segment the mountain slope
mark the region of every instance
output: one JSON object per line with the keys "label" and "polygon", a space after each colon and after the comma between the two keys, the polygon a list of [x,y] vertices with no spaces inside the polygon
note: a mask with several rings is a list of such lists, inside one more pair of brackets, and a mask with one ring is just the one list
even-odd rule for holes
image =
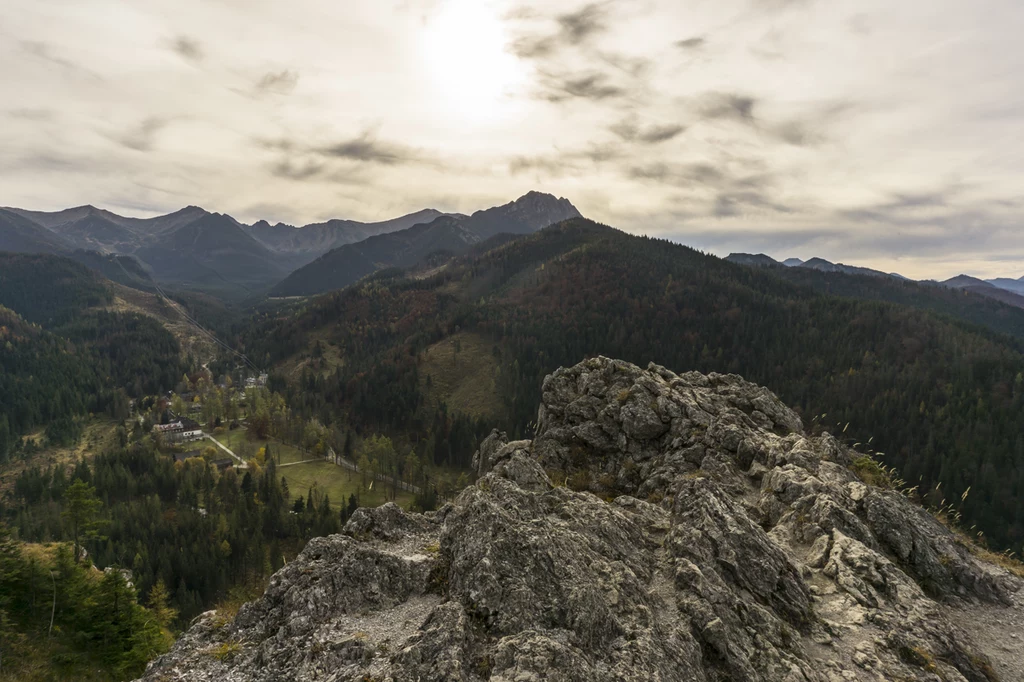
{"label": "mountain slope", "polygon": [[731,253],[724,260],[741,265],[754,266],[770,266],[779,265],[778,261],[764,254]]}
{"label": "mountain slope", "polygon": [[[196,358],[208,359],[214,356],[213,342],[188,320],[180,304],[134,286],[127,286],[109,281],[99,272],[70,257],[39,254],[0,254],[0,304],[13,311],[26,321],[37,324],[60,335],[66,335],[70,325],[84,318],[92,319],[101,313],[127,314],[151,318],[171,334],[183,350],[183,355],[191,354]],[[107,255],[106,259],[128,259]],[[92,252],[94,259],[105,258]]]}
{"label": "mountain slope", "polygon": [[1015,307],[1024,309],[1024,295],[1015,292],[977,278],[963,274],[939,283],[943,287],[965,291],[996,300]]}
{"label": "mountain slope", "polygon": [[[583,220],[572,220],[504,244],[481,255],[461,257],[428,279],[380,277],[367,287],[351,287],[261,321],[244,335],[245,353],[274,363],[309,367],[288,390],[288,405],[330,421],[335,414],[364,431],[384,430],[421,448],[427,433],[432,445],[423,451],[439,462],[464,463],[475,425],[453,433],[425,402],[421,353],[456,333],[471,333],[490,344],[500,370],[496,377],[480,377],[501,400],[504,414],[496,421],[513,433],[528,434],[543,376],[579,357],[602,354],[642,363],[659,356],[674,367],[742,374],[772,387],[809,418],[825,414],[833,425],[887,453],[886,462],[926,490],[940,483],[944,497],[958,497],[971,485],[985,493],[964,510],[964,516],[1001,547],[1024,548],[1024,471],[1015,465],[1024,455],[1024,361],[1018,341],[907,306],[824,295],[779,277],[799,269],[741,267],[669,242],[632,236]],[[330,345],[342,362],[321,375],[316,371],[315,340]],[[807,277],[873,282],[871,278],[803,271]],[[993,303],[1012,317],[1020,311]],[[936,290],[952,299],[964,295]]]}
{"label": "mountain slope", "polygon": [[344,287],[380,269],[390,267],[411,267],[432,253],[440,251],[460,253],[481,239],[465,226],[462,219],[450,217],[441,217],[428,224],[419,225],[400,231],[376,236],[357,243],[339,247],[310,264],[294,272],[271,290],[271,296],[287,296],[310,295]]}
{"label": "mountain slope", "polygon": [[345,287],[378,270],[390,267],[411,267],[435,252],[463,253],[472,245],[498,234],[523,234],[532,232],[570,217],[580,216],[578,212],[567,200],[531,191],[513,203],[475,213],[471,216],[443,216],[426,225],[418,225],[405,230],[375,237],[331,251],[310,264],[294,272],[272,289],[272,296],[311,295]]}
{"label": "mountain slope", "polygon": [[546,377],[535,438],[511,442],[497,432],[482,443],[475,461],[481,478],[439,513],[406,514],[393,504],[356,511],[343,534],[312,540],[300,556],[272,577],[265,594],[229,620],[206,613],[142,677],[149,682],[176,676],[193,680],[334,679],[453,680],[697,680],[712,681],[971,680],[1021,679],[1024,645],[1009,638],[989,639],[994,620],[1018,630],[1024,622],[1021,578],[973,556],[967,544],[896,491],[865,484],[852,470],[865,467],[864,457],[831,437],[805,435],[800,418],[768,391],[730,375],[676,374],[653,364],[645,371],[624,362],[595,358]]}
{"label": "mountain slope", "polygon": [[987,282],[1003,289],[1022,295],[1024,295],[1024,277],[1018,279],[1000,278],[991,280],[987,280]]}
{"label": "mountain slope", "polygon": [[15,212],[0,208],[0,251],[19,253],[59,253],[70,249],[70,245],[57,235],[39,226]]}
{"label": "mountain slope", "polygon": [[862,275],[876,277],[893,277],[894,275],[880,271],[868,268],[847,265],[840,263],[833,263],[824,259],[818,258],[812,258],[795,267],[800,267],[825,272],[840,272],[845,274]]}
{"label": "mountain slope", "polygon": [[261,221],[247,228],[248,233],[273,251],[301,256],[300,264],[304,265],[334,248],[364,240],[374,236],[404,230],[416,225],[430,222],[444,214],[431,208],[400,217],[376,223],[366,223],[344,220],[331,220],[323,223],[312,224],[297,228],[282,223],[272,226],[265,221]]}
{"label": "mountain slope", "polygon": [[138,250],[135,255],[149,266],[157,279],[186,286],[203,287],[237,293],[239,288],[246,290],[259,289],[282,277],[286,269],[278,257],[246,233],[235,220],[223,214],[207,214],[198,219],[165,233],[154,242]]}
{"label": "mountain slope", "polygon": [[[838,269],[817,269],[792,266],[774,268],[772,274],[788,281],[812,288],[820,293],[860,299],[895,303],[944,315],[1024,340],[1024,316],[1014,300],[1000,301],[1000,290],[982,291],[971,289],[954,290],[938,286],[933,282],[917,282],[896,276],[884,277],[876,275],[867,276]],[[733,262],[741,263],[735,259],[728,258]]]}

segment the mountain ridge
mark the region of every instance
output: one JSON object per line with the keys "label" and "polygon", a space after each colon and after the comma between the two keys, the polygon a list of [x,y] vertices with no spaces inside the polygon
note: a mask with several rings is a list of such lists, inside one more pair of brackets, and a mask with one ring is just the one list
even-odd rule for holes
{"label": "mountain ridge", "polygon": [[470,216],[442,216],[427,224],[415,225],[405,230],[371,237],[363,241],[333,249],[311,263],[293,272],[270,291],[271,296],[313,295],[347,286],[369,274],[388,267],[411,267],[437,251],[455,254],[466,252],[473,245],[502,233],[527,234],[559,222],[580,216],[579,212],[568,200],[537,192],[532,192],[508,204],[477,212]]}

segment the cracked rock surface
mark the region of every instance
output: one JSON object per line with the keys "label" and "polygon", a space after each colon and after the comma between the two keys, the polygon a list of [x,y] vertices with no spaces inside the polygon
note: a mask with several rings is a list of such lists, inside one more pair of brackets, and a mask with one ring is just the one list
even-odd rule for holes
{"label": "cracked rock surface", "polygon": [[848,469],[854,455],[831,436],[807,437],[798,416],[767,390],[730,375],[675,374],[654,364],[645,369],[599,357],[547,377],[534,440],[510,442],[496,431],[482,443],[473,465],[479,480],[438,512],[411,515],[392,504],[357,511],[341,535],[312,540],[297,559],[274,575],[265,594],[224,624],[212,612],[199,617],[168,654],[151,663],[144,680],[494,681],[498,682],[651,680],[825,682],[852,680],[1024,681],[1024,602],[1019,578],[982,560],[934,518],[898,493],[868,486]]}

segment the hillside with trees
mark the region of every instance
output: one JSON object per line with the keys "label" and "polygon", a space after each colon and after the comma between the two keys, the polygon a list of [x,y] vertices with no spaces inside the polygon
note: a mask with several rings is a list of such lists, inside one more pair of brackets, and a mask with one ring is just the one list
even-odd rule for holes
{"label": "hillside with trees", "polygon": [[0,254],[0,447],[0,463],[21,451],[23,434],[45,428],[52,441],[64,444],[74,443],[80,430],[80,421],[93,412],[124,420],[129,414],[129,401],[172,389],[187,368],[178,341],[158,321],[142,313],[110,310],[116,300],[110,283],[88,268],[64,257],[40,255]]}
{"label": "hillside with trees", "polygon": [[[849,289],[830,294],[788,281],[769,269],[742,267],[667,241],[632,236],[583,220],[574,220],[457,260],[432,277],[417,280],[383,272],[355,286],[279,312],[257,316],[242,337],[247,352],[265,364],[290,368],[273,380],[292,408],[330,425],[342,421],[359,432],[387,432],[434,460],[465,467],[481,433],[494,424],[518,437],[530,435],[543,378],[554,369],[599,354],[643,364],[654,360],[676,371],[734,372],[772,389],[816,428],[842,432],[866,444],[934,503],[975,490],[963,512],[967,525],[976,524],[996,546],[1020,549],[1024,541],[1024,512],[1017,502],[1024,491],[1024,359],[1014,339],[950,316],[879,300],[857,300]],[[500,371],[492,381],[504,408],[498,419],[473,419],[425,399],[424,352],[439,341],[467,331],[490,341]]]}

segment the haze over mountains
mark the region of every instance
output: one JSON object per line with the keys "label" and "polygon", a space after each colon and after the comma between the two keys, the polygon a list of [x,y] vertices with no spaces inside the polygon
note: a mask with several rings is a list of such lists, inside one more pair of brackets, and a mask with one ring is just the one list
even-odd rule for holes
{"label": "haze over mountains", "polygon": [[[228,298],[242,298],[263,293],[281,281],[280,292],[310,294],[344,286],[382,267],[411,266],[434,251],[457,253],[482,240],[500,233],[524,234],[580,214],[568,201],[534,191],[514,202],[467,216],[427,209],[376,224],[337,219],[298,228],[280,223],[272,225],[263,220],[249,226],[230,216],[190,206],[170,214],[151,218],[126,217],[88,205],[52,213],[13,208],[0,208],[0,251],[67,254],[95,267],[100,255],[115,254],[132,256],[142,264],[144,271],[159,283],[204,291]],[[301,268],[341,247],[357,244],[362,246],[338,253],[305,271]],[[122,261],[107,261],[116,266],[124,266]],[[294,279],[288,274],[298,269]]]}
{"label": "haze over mountains", "polygon": [[[781,266],[792,268],[804,268],[826,273],[838,273],[895,279],[909,281],[909,279],[897,273],[887,273],[877,270],[832,262],[819,258],[814,258],[804,261],[798,258],[790,258],[780,262],[764,254],[733,253],[726,257],[728,261],[743,265],[768,267]],[[1006,278],[985,280],[962,274],[944,281],[922,280],[923,284],[932,284],[948,288],[972,292],[1020,308],[1024,308],[1024,276],[1017,280]]]}

